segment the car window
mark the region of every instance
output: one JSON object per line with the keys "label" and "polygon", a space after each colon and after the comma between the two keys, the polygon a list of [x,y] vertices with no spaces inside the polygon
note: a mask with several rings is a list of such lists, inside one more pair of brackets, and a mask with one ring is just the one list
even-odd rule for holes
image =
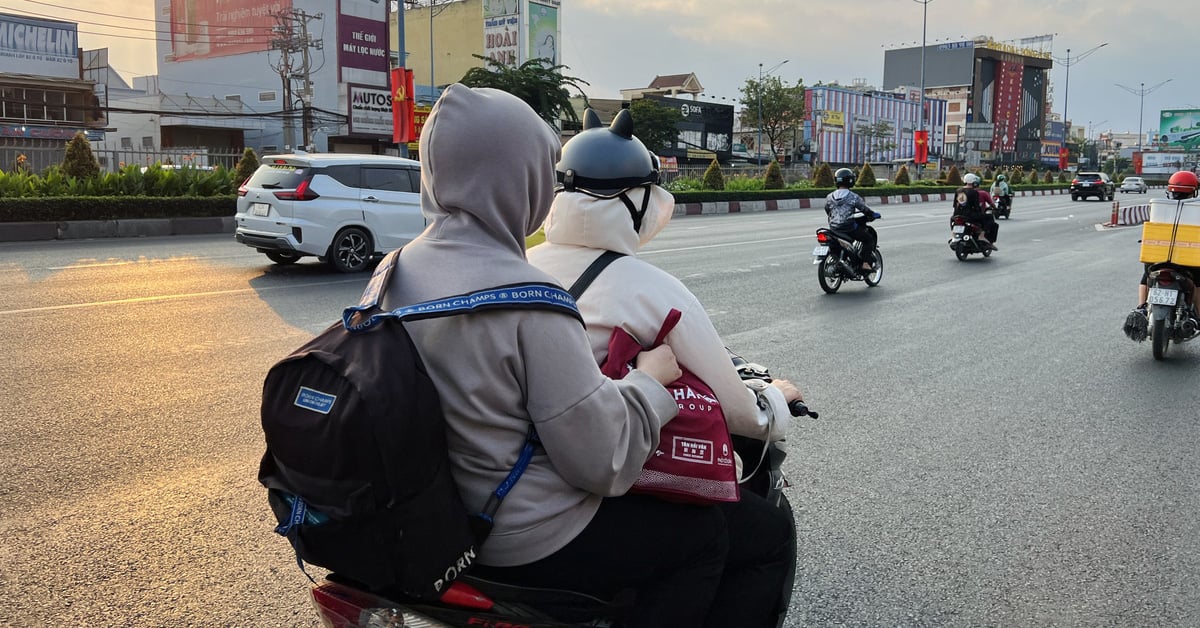
{"label": "car window", "polygon": [[420,191],[420,171],[416,169],[409,169],[408,171],[410,178],[410,182],[412,187],[414,191]]}
{"label": "car window", "polygon": [[356,165],[340,165],[336,166],[329,166],[321,169],[320,173],[331,177],[346,187],[356,188],[360,187],[360,166]]}
{"label": "car window", "polygon": [[363,168],[363,188],[399,192],[416,192],[418,188],[414,188],[412,180],[409,174],[409,169],[401,168],[372,167],[368,166]]}
{"label": "car window", "polygon": [[259,167],[245,185],[250,188],[294,190],[309,174],[309,168],[285,164],[264,164]]}
{"label": "car window", "polygon": [[1101,179],[1101,175],[1096,173],[1080,173],[1077,178],[1082,181],[1095,181]]}

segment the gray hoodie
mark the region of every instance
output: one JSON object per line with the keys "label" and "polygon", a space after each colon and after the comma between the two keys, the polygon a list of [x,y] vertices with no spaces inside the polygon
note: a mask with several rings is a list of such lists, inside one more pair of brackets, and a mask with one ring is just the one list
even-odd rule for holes
{"label": "gray hoodie", "polygon": [[[582,325],[566,315],[540,310],[501,310],[406,323],[439,394],[447,422],[452,470],[469,510],[480,508],[515,463],[531,420],[535,424],[544,447],[503,502],[480,556],[481,563],[497,566],[523,565],[546,557],[566,545],[590,522],[603,496],[623,495],[637,478],[647,457],[656,448],[660,427],[678,412],[675,402],[662,386],[639,370],[617,383],[600,374]],[[490,287],[530,281],[556,282],[525,262],[524,239],[543,222],[553,198],[554,168],[561,146],[557,134],[518,98],[498,90],[469,88],[458,84],[449,87],[432,109],[421,135],[421,207],[430,225],[401,252],[382,305],[389,308]]]}

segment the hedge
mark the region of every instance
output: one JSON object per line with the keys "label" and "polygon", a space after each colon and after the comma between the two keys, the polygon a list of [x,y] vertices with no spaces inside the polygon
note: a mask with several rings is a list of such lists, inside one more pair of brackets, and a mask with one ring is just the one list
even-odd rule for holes
{"label": "hedge", "polygon": [[[675,202],[682,203],[797,199],[806,198],[824,198],[836,188],[804,188],[797,189],[750,191],[719,191],[701,190],[674,192]],[[894,196],[937,193],[953,193],[958,186],[921,184],[904,186],[890,185],[867,188],[855,188],[856,192],[865,197]],[[1069,186],[1059,183],[1018,184],[1012,187],[1016,191],[1049,190],[1055,189],[1066,190]]]}
{"label": "hedge", "polygon": [[64,197],[0,198],[0,222],[55,222],[81,220],[108,220],[154,218],[201,217],[220,217],[233,216],[236,212],[236,195],[208,197]]}

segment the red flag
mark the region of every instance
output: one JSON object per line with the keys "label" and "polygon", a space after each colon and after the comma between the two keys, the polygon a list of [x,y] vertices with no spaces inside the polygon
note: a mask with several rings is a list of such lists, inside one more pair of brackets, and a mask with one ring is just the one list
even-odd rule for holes
{"label": "red flag", "polygon": [[412,71],[401,67],[392,69],[391,73],[392,93],[393,142],[399,144],[413,141],[413,112],[414,100],[412,96]]}
{"label": "red flag", "polygon": [[1059,153],[1059,166],[1060,170],[1066,170],[1068,167],[1068,157],[1069,153],[1067,147],[1061,147]]}
{"label": "red flag", "polygon": [[914,132],[914,156],[913,161],[917,164],[924,164],[928,162],[928,131],[923,130],[919,130]]}

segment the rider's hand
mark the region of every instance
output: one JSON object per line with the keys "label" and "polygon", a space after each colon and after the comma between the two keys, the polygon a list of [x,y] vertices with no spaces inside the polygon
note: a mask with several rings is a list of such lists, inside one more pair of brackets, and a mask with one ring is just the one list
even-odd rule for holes
{"label": "rider's hand", "polygon": [[682,376],[682,372],[679,367],[674,352],[669,346],[664,344],[651,350],[641,352],[637,355],[635,368],[646,373],[665,386]]}
{"label": "rider's hand", "polygon": [[773,379],[771,385],[779,389],[784,394],[785,400],[789,403],[796,400],[803,400],[801,391],[793,384],[790,381],[781,379]]}

